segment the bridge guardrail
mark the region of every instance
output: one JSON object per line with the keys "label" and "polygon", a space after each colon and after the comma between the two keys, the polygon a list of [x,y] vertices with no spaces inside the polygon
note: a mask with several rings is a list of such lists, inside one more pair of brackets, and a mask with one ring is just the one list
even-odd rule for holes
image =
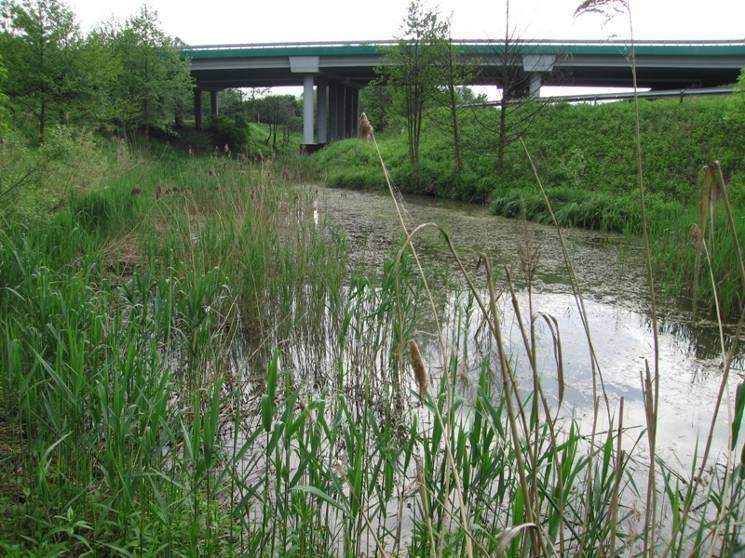
{"label": "bridge guardrail", "polygon": [[[381,46],[390,46],[398,44],[398,40],[362,40],[360,41],[320,41],[298,42],[278,42],[231,44],[184,45],[180,49],[188,51],[223,50],[241,49],[245,50],[271,48],[301,47],[305,48],[322,47]],[[745,40],[741,39],[724,40],[712,39],[701,39],[699,40],[638,40],[633,42],[635,47],[656,46],[705,47],[713,47],[720,46],[724,47],[741,46],[745,47]],[[543,40],[522,39],[511,41],[511,45],[536,46],[612,46],[627,47],[632,45],[631,40],[567,40],[551,39]],[[462,46],[475,45],[500,45],[504,39],[460,39],[452,41],[454,45]]]}

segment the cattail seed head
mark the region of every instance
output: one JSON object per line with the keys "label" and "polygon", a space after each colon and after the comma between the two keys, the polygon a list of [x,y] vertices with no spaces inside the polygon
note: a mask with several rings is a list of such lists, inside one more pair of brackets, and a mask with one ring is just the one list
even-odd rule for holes
{"label": "cattail seed head", "polygon": [[334,471],[338,478],[342,480],[346,480],[346,473],[343,465],[341,461],[342,460],[336,459],[334,463]]}
{"label": "cattail seed head", "polygon": [[417,487],[424,511],[426,516],[429,516],[429,506],[425,481],[422,461],[420,455],[415,455],[416,475]]}
{"label": "cattail seed head", "polygon": [[424,489],[425,490],[424,478],[422,461],[420,456],[416,454],[415,458],[417,486],[423,501],[425,499]]}
{"label": "cattail seed head", "polygon": [[428,393],[428,385],[429,383],[427,371],[417,344],[415,340],[411,339],[409,342],[410,355],[415,378],[417,383],[420,396],[425,397]]}

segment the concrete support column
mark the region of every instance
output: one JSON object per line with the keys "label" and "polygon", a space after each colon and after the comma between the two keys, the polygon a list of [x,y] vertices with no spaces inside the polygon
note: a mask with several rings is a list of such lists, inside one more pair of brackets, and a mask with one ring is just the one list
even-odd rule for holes
{"label": "concrete support column", "polygon": [[210,93],[210,110],[211,124],[214,128],[217,124],[218,114],[218,91],[212,90]]}
{"label": "concrete support column", "polygon": [[342,85],[337,85],[337,137],[342,139],[347,137],[346,132],[346,98],[347,88]]}
{"label": "concrete support column", "polygon": [[307,145],[314,144],[314,101],[313,96],[314,78],[313,74],[306,74],[304,78],[303,103],[304,107],[303,114],[303,142]]}
{"label": "concrete support column", "polygon": [[358,134],[359,122],[360,111],[359,113],[359,89],[353,88],[355,89],[351,89],[351,93],[352,97],[351,101],[352,121],[352,125],[351,136],[355,138]]}
{"label": "concrete support column", "polygon": [[328,109],[327,105],[328,99],[328,84],[324,81],[319,80],[317,87],[317,98],[318,110],[317,115],[318,123],[317,127],[318,143],[323,144],[328,143]]}
{"label": "concrete support column", "polygon": [[522,55],[522,62],[523,70],[528,74],[529,80],[528,95],[532,98],[540,97],[540,90],[542,83],[542,74],[548,74],[552,72],[556,61],[556,56],[543,54],[535,55]]}
{"label": "concrete support column", "polygon": [[338,96],[338,85],[333,82],[329,84],[328,113],[328,140],[332,141],[338,138],[338,105],[339,101]]}
{"label": "concrete support column", "polygon": [[349,87],[345,87],[344,119],[344,137],[349,138],[353,136],[354,125],[353,110],[353,90]]}
{"label": "concrete support column", "polygon": [[542,78],[541,74],[537,72],[532,72],[534,73],[530,73],[529,97],[534,98],[540,97],[540,91],[542,84]]}
{"label": "concrete support column", "polygon": [[203,128],[202,101],[202,91],[198,86],[194,90],[194,116],[195,128],[200,130]]}

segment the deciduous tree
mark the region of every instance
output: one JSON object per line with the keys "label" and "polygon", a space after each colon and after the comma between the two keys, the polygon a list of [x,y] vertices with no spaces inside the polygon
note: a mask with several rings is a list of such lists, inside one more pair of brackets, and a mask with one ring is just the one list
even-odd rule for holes
{"label": "deciduous tree", "polygon": [[362,110],[367,114],[369,120],[376,130],[381,132],[387,128],[391,123],[394,116],[391,112],[391,105],[393,101],[393,87],[382,80],[374,82],[361,90],[360,95],[360,102]]}
{"label": "deciduous tree", "polygon": [[156,12],[143,5],[138,15],[131,18],[121,27],[115,25],[101,31],[102,36],[107,38],[118,67],[118,75],[113,93],[116,105],[115,110],[116,118],[125,130],[141,128],[147,136],[152,127],[167,128],[173,120],[178,107],[185,103],[193,90],[188,63],[181,59],[174,40],[160,29]]}
{"label": "deciduous tree", "polygon": [[440,18],[438,12],[427,8],[421,0],[412,0],[409,5],[397,45],[389,50],[386,55],[386,63],[380,70],[382,77],[394,87],[394,103],[406,121],[409,160],[415,173],[418,167],[423,113],[437,95],[443,84],[442,62],[447,59],[449,31],[447,21]]}
{"label": "deciduous tree", "polygon": [[0,38],[0,54],[4,57],[8,69],[7,90],[14,112],[31,115],[36,120],[39,140],[43,141],[48,123],[66,120],[71,101],[77,98],[81,70],[77,56],[80,40],[79,29],[69,8],[57,0],[23,0],[19,2],[10,2],[5,5],[5,27]]}

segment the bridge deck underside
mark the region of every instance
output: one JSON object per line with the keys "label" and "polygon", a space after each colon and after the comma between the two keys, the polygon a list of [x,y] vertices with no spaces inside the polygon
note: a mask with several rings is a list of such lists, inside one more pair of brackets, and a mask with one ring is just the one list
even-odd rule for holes
{"label": "bridge deck underside", "polygon": [[[260,87],[298,85],[303,84],[303,75],[292,72],[287,58],[283,58],[194,60],[192,64],[192,74],[201,89],[220,89],[232,87]],[[709,87],[734,83],[737,79],[741,67],[745,67],[745,57],[733,57],[726,60],[707,60],[643,59],[637,60],[637,75],[639,86],[655,89]],[[632,85],[632,75],[629,61],[624,57],[597,59],[586,57],[581,59],[558,60],[551,72],[542,73],[542,82],[546,85],[563,85],[628,87]],[[359,87],[364,86],[377,77],[375,69],[380,60],[346,60],[337,58],[320,60],[318,78]],[[478,70],[471,81],[472,85],[499,85],[505,73],[500,63],[495,60],[481,59],[477,65]]]}

